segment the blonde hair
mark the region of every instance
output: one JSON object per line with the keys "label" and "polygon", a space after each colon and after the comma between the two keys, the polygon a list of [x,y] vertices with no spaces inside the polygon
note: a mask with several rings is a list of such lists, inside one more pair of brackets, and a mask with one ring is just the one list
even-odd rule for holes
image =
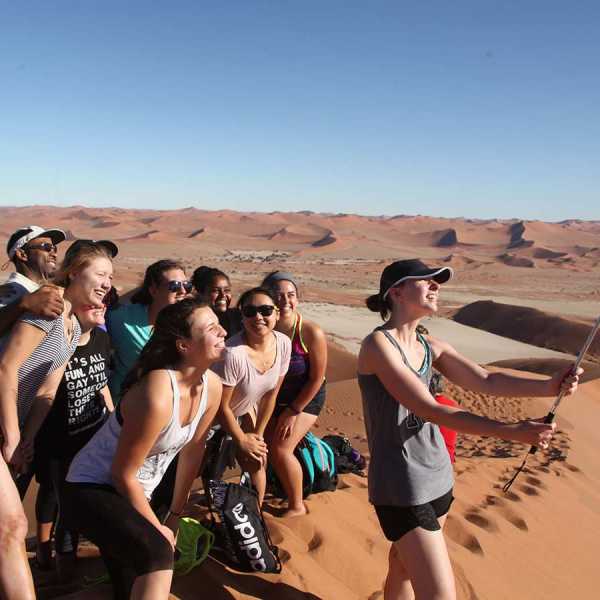
{"label": "blonde hair", "polygon": [[95,258],[106,258],[112,262],[112,258],[104,247],[100,245],[84,245],[75,252],[67,254],[54,277],[54,283],[65,288],[69,285],[71,276],[88,266]]}

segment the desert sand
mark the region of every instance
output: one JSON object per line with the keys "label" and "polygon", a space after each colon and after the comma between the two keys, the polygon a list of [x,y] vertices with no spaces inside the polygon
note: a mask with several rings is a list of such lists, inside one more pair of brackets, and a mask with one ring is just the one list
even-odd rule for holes
{"label": "desert sand", "polygon": [[[236,293],[259,281],[267,272],[281,267],[298,275],[305,315],[321,324],[329,335],[328,400],[314,433],[343,432],[363,453],[367,451],[360,396],[355,377],[356,353],[360,339],[380,321],[364,308],[364,296],[374,292],[383,265],[393,259],[419,256],[429,263],[452,266],[457,276],[443,288],[441,316],[424,323],[432,332],[478,362],[545,373],[568,364],[599,309],[600,222],[571,221],[559,223],[431,218],[419,216],[374,217],[304,213],[242,213],[188,209],[177,211],[32,207],[21,209],[0,207],[0,238],[3,242],[19,225],[31,223],[64,228],[72,238],[112,239],[120,245],[115,281],[122,294],[139,283],[145,266],[158,258],[179,257],[191,270],[201,264],[215,265],[231,275]],[[461,600],[596,598],[598,593],[597,557],[600,553],[600,470],[599,466],[600,360],[596,345],[588,360],[585,381],[575,396],[562,404],[557,422],[559,429],[549,450],[534,455],[508,495],[500,489],[527,450],[523,445],[461,435],[457,449],[455,501],[447,523],[447,538]],[[337,491],[309,497],[307,517],[278,518],[278,501],[267,500],[266,517],[285,564],[281,575],[240,575],[210,559],[187,576],[174,580],[172,598],[375,600],[381,598],[388,548],[367,498],[365,477],[344,475]],[[507,420],[545,415],[552,399],[491,398],[450,385],[447,393],[474,412]],[[40,597],[110,598],[108,587],[65,589],[55,587],[51,575],[36,573]],[[103,570],[93,547],[82,547],[81,571],[94,575]],[[200,495],[196,492],[187,507],[191,515],[200,513]]]}

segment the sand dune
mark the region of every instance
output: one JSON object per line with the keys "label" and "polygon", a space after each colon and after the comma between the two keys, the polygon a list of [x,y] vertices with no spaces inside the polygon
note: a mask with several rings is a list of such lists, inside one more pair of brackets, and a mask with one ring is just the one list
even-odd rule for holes
{"label": "sand dune", "polygon": [[535,263],[531,259],[513,254],[508,253],[504,253],[497,257],[499,261],[508,266],[514,267],[529,268],[535,268]]}
{"label": "sand dune", "polygon": [[[501,488],[526,450],[522,445],[477,437],[460,436],[457,449],[455,500],[445,529],[456,577],[459,600],[482,600],[508,598],[519,600],[537,600],[566,597],[593,598],[597,587],[596,555],[600,550],[600,512],[596,509],[600,496],[600,477],[596,468],[599,431],[592,423],[582,427],[580,422],[598,413],[600,388],[598,380],[583,385],[577,397],[566,404],[559,418],[560,428],[549,450],[535,454],[509,494],[503,494]],[[268,498],[265,510],[273,541],[279,545],[284,568],[280,575],[239,575],[211,558],[187,576],[174,579],[171,598],[183,600],[202,597],[232,600],[258,598],[266,600],[337,599],[381,600],[389,545],[380,533],[374,512],[367,502],[365,479],[355,475],[344,475],[337,492],[314,495],[307,500],[309,515],[299,518],[278,518],[279,501]],[[364,448],[364,431],[356,382],[344,379],[331,386],[329,402],[318,423],[317,435],[336,430],[349,436],[355,446]],[[544,413],[549,401],[505,398],[493,399],[452,386],[447,392],[468,408],[491,417],[511,420]],[[81,551],[80,569],[92,574],[102,571],[92,547]],[[108,586],[99,586],[64,597],[92,600],[110,597]],[[197,517],[203,514],[199,493],[192,497],[186,512]],[[572,507],[578,506],[578,518],[586,527],[573,527]]]}
{"label": "sand dune", "polygon": [[[575,355],[587,337],[591,327],[589,323],[574,320],[547,313],[533,308],[502,304],[491,301],[478,301],[463,307],[456,312],[453,317],[455,321],[541,347],[553,349]],[[600,338],[598,336],[590,347],[589,356],[600,359]]]}

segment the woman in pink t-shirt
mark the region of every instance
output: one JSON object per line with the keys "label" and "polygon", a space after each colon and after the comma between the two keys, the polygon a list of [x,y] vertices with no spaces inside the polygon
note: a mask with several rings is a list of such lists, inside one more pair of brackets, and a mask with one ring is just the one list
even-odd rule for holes
{"label": "woman in pink t-shirt", "polygon": [[291,345],[289,337],[274,330],[278,317],[278,310],[271,292],[263,288],[253,288],[242,294],[238,303],[242,316],[242,331],[228,340],[225,361],[215,368],[221,377],[223,384],[221,407],[222,422],[238,446],[237,458],[242,469],[250,473],[261,504],[264,497],[266,482],[267,447],[264,438],[264,431],[273,412],[277,395],[289,365]]}

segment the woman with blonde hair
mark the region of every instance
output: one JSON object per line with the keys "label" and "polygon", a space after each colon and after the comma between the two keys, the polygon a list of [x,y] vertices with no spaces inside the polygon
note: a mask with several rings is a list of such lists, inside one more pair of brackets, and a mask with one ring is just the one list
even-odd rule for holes
{"label": "woman with blonde hair", "polygon": [[[66,256],[55,278],[55,282],[64,287],[64,310],[57,318],[51,319],[24,314],[16,324],[0,353],[0,428],[2,439],[2,455],[0,459],[0,544],[3,554],[0,564],[0,593],[6,600],[35,598],[35,594],[25,551],[24,541],[27,530],[27,522],[13,478],[25,470],[32,457],[34,437],[50,407],[68,360],[74,352],[80,339],[81,330],[75,314],[77,309],[86,306],[102,306],[103,298],[111,287],[112,275],[112,258],[106,248],[97,244],[84,244]],[[34,404],[43,409],[31,411]]]}

